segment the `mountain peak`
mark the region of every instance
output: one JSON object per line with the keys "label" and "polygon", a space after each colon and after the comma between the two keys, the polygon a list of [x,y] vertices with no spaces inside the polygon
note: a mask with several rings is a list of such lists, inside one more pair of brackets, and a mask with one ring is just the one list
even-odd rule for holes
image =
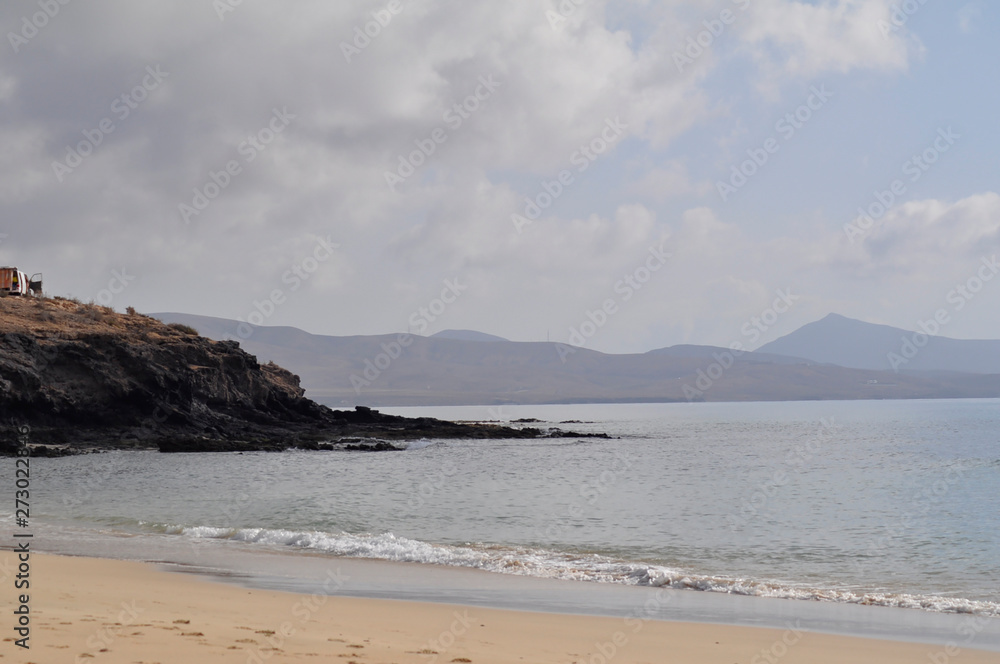
{"label": "mountain peak", "polygon": [[[791,333],[759,348],[758,352],[799,357],[822,363],[867,370],[944,371],[975,373],[1000,373],[1000,341],[958,340],[945,337],[931,336],[885,325],[866,322],[831,313],[821,319],[805,325]],[[914,341],[915,336],[927,339]]]}
{"label": "mountain peak", "polygon": [[429,336],[432,338],[465,341],[490,342],[505,341],[509,340],[498,336],[471,330],[466,330],[446,329]]}

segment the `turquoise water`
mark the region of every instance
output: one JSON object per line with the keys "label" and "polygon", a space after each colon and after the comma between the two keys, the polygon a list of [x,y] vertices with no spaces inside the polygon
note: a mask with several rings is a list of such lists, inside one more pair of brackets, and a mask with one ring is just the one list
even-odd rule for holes
{"label": "turquoise water", "polygon": [[207,541],[328,556],[346,556],[472,567],[503,573],[768,596],[877,604],[1000,617],[1000,400],[602,405],[382,409],[388,412],[469,420],[536,418],[544,422],[525,425],[610,433],[614,440],[584,439],[419,441],[402,453],[293,452],[280,454],[162,455],[150,452],[120,452],[63,459],[33,459],[33,522],[66,547],[66,533],[140,536],[151,560],[164,543]]}

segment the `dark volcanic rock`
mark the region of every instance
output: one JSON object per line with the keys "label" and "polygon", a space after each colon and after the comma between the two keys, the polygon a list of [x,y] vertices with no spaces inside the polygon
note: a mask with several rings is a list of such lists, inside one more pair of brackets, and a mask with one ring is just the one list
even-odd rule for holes
{"label": "dark volcanic rock", "polygon": [[547,438],[596,438],[611,439],[611,436],[605,433],[583,433],[571,431],[566,431],[556,428],[549,431]]}
{"label": "dark volcanic rock", "polygon": [[384,451],[400,451],[402,448],[394,446],[389,443],[383,441],[378,443],[364,444],[346,445],[343,449],[353,451],[367,451],[371,452]]}
{"label": "dark volcanic rock", "polygon": [[234,441],[211,438],[192,438],[172,437],[158,440],[157,445],[160,451],[166,453],[222,452],[238,452],[255,451],[280,452],[286,450],[287,446],[276,442],[260,441]]}
{"label": "dark volcanic rock", "polygon": [[[214,341],[139,314],[119,314],[108,308],[61,299],[1,298],[0,303],[0,431],[0,453],[12,454],[20,443],[13,426],[28,427],[27,444],[53,446],[39,449],[35,453],[51,455],[74,453],[87,448],[157,448],[165,452],[279,451],[293,447],[314,450],[351,449],[369,451],[398,449],[387,441],[426,438],[517,438],[542,436],[541,431],[387,415],[362,406],[352,411],[335,411],[305,398],[297,376],[274,364],[261,365],[234,341]],[[376,437],[380,442],[362,442]]]}

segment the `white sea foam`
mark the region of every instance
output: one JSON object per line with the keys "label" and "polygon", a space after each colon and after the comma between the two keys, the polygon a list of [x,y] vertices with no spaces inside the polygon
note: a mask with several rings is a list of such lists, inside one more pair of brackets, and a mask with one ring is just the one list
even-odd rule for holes
{"label": "white sea foam", "polygon": [[935,596],[874,592],[860,593],[847,590],[794,587],[770,581],[690,574],[677,569],[618,560],[600,555],[562,553],[538,549],[483,545],[455,546],[429,543],[397,536],[391,533],[357,535],[353,534],[256,528],[243,529],[208,527],[157,526],[152,528],[161,532],[195,538],[223,539],[277,548],[294,547],[339,556],[476,568],[491,572],[558,579],[664,587],[681,590],[694,590],[752,596],[859,604],[1000,617],[1000,603]]}
{"label": "white sea foam", "polygon": [[405,449],[409,451],[413,451],[422,449],[440,442],[439,440],[425,439],[421,439],[419,440],[413,441],[408,444]]}

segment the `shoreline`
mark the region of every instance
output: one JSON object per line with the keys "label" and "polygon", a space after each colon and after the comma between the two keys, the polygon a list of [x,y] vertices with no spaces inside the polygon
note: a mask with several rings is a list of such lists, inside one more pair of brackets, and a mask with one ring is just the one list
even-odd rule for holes
{"label": "shoreline", "polygon": [[[621,578],[602,578],[584,561],[566,574],[538,573],[516,556],[491,558],[488,565],[449,561],[424,553],[413,558],[380,555],[379,546],[397,547],[396,538],[352,541],[340,548],[356,552],[336,554],[321,547],[301,546],[286,542],[309,532],[259,530],[282,535],[277,539],[243,541],[213,534],[188,536],[175,532],[123,530],[115,532],[72,527],[68,531],[51,523],[41,534],[47,542],[46,553],[174,564],[181,571],[192,568],[237,571],[259,583],[277,584],[276,588],[297,590],[310,584],[307,573],[300,576],[298,567],[311,560],[362,567],[365,591],[357,596],[409,598],[417,585],[433,601],[471,602],[462,588],[451,581],[466,574],[483,574],[484,583],[499,593],[496,608],[524,609],[514,593],[501,593],[501,588],[516,586],[529,594],[546,587],[557,597],[566,592],[546,585],[552,583],[591,589],[588,604],[605,597],[606,609],[625,614],[627,601],[610,589],[655,590],[662,587],[681,597],[702,597],[681,602],[686,608],[700,611],[707,621],[740,624],[745,615],[785,618],[793,609],[756,609],[755,602],[763,601],[763,606],[827,607],[805,609],[817,622],[835,620],[846,626],[828,631],[840,634],[910,639],[910,632],[938,634],[946,629],[932,617],[918,620],[920,627],[910,627],[914,620],[897,620],[894,613],[940,616],[941,622],[968,615],[988,618],[996,624],[995,641],[988,647],[1000,651],[1000,616],[993,598],[972,598],[936,593],[911,594],[903,588],[869,591],[805,586],[762,579],[743,580],[690,574],[690,581],[669,583],[630,583]],[[394,576],[399,585],[392,587],[370,581],[399,566],[412,570],[412,574]],[[429,574],[451,590],[446,594],[411,580]],[[698,584],[701,579],[729,581],[743,589],[725,591],[725,584],[708,587]],[[450,546],[402,538],[403,546],[422,545],[434,550]],[[878,611],[876,617],[855,618],[851,611]],[[887,625],[888,632],[872,632],[871,621],[880,626]],[[730,607],[748,602],[750,607],[737,612]],[[285,577],[278,582],[274,570],[280,570]],[[361,551],[351,548],[360,542],[367,548]],[[689,579],[684,572],[674,578]],[[567,612],[565,608],[555,608],[555,612]],[[758,585],[764,592],[753,592]],[[626,567],[634,564],[621,560]]]}
{"label": "shoreline", "polygon": [[[161,661],[290,662],[313,656],[353,658],[367,662],[579,662],[647,662],[667,659],[699,663],[768,661],[768,657],[786,662],[918,662],[936,656],[971,664],[997,661],[997,653],[971,649],[966,644],[934,645],[815,633],[790,623],[785,629],[657,620],[641,615],[631,618],[542,613],[429,602],[339,596],[349,579],[338,570],[329,570],[318,592],[302,593],[257,589],[159,570],[152,563],[34,554],[32,564],[30,660],[36,662],[77,661],[110,662]],[[8,640],[3,655],[20,650]],[[2,557],[8,564],[15,554],[4,550]]]}

